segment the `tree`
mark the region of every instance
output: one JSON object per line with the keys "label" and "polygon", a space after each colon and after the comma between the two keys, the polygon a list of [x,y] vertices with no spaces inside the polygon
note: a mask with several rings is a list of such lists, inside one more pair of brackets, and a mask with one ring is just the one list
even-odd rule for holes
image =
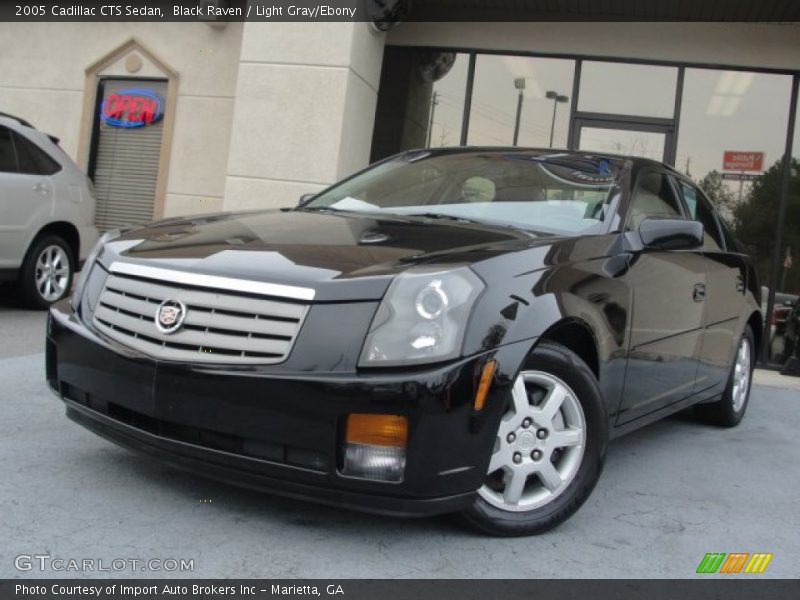
{"label": "tree", "polygon": [[[756,263],[762,284],[770,286],[769,277],[774,245],[782,172],[781,160],[777,162],[755,179],[747,196],[742,203],[733,206],[733,224],[735,233],[740,242],[744,244]],[[797,293],[800,288],[800,270],[797,265],[797,253],[800,248],[800,172],[800,161],[792,158],[792,173],[787,201],[787,208],[784,223],[783,246],[780,250],[781,258],[785,255],[787,246],[795,259],[793,268],[787,273],[785,289],[780,291]]]}
{"label": "tree", "polygon": [[735,195],[727,186],[717,170],[712,170],[701,179],[698,184],[706,194],[719,212],[726,220],[730,220],[732,215],[735,202]]}

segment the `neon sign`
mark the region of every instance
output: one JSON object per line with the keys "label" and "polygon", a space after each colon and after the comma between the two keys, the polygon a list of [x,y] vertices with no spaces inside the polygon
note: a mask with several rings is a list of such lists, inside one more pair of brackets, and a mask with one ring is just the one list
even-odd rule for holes
{"label": "neon sign", "polygon": [[154,91],[144,88],[128,88],[111,93],[102,101],[100,119],[109,126],[127,128],[133,128],[153,124],[163,117],[163,98]]}

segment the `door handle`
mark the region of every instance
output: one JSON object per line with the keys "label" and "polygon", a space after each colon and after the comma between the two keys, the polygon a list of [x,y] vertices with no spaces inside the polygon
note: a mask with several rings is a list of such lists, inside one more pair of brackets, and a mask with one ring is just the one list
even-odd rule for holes
{"label": "door handle", "polygon": [[693,300],[696,302],[701,302],[705,300],[706,286],[703,284],[699,283],[694,285],[693,292]]}
{"label": "door handle", "polygon": [[34,185],[32,189],[37,192],[42,193],[48,193],[49,191],[46,185],[42,183],[38,183]]}

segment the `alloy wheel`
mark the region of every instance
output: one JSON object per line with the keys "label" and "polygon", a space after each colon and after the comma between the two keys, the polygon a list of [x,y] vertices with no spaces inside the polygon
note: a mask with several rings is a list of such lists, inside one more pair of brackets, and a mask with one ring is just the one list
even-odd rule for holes
{"label": "alloy wheel", "polygon": [[734,411],[738,413],[742,408],[747,398],[751,374],[751,352],[750,343],[746,336],[742,336],[735,360],[733,376],[733,385],[731,394]]}
{"label": "alloy wheel", "polygon": [[486,480],[478,492],[481,497],[495,507],[509,511],[528,511],[549,504],[565,490],[576,476],[583,457],[586,440],[586,421],[582,407],[574,391],[564,382],[551,374],[539,371],[523,371],[518,375],[513,388],[511,405],[501,420]]}
{"label": "alloy wheel", "polygon": [[44,248],[37,258],[34,275],[36,289],[42,299],[48,302],[53,302],[62,297],[66,290],[70,276],[70,270],[69,259],[64,249],[57,245],[49,245]]}

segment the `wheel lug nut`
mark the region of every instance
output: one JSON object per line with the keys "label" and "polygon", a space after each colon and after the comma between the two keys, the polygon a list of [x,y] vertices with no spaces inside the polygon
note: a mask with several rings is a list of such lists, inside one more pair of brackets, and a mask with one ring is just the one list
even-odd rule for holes
{"label": "wheel lug nut", "polygon": [[508,443],[512,443],[515,441],[516,437],[514,433],[509,433],[507,437],[507,441]]}
{"label": "wheel lug nut", "polygon": [[536,461],[540,460],[542,456],[542,452],[539,450],[534,450],[531,454],[531,458],[535,461]]}
{"label": "wheel lug nut", "polygon": [[522,423],[522,426],[525,428],[529,428],[532,423],[532,419],[528,418],[525,418]]}
{"label": "wheel lug nut", "polygon": [[536,435],[538,439],[545,439],[548,435],[548,431],[543,428],[538,430]]}
{"label": "wheel lug nut", "polygon": [[514,463],[518,464],[521,463],[522,459],[522,455],[518,452],[515,452],[513,456],[513,459]]}

